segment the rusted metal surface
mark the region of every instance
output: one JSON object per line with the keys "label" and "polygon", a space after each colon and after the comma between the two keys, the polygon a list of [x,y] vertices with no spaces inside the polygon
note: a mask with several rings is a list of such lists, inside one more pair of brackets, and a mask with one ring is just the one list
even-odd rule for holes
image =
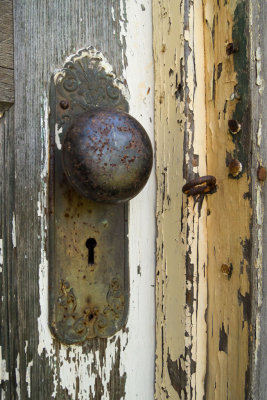
{"label": "rusted metal surface", "polygon": [[206,194],[210,194],[215,192],[216,190],[216,178],[213,176],[209,175],[207,176],[199,177],[188,182],[183,186],[182,190],[184,194],[195,196],[195,195]]}
{"label": "rusted metal surface", "polygon": [[72,186],[85,197],[98,202],[113,203],[128,201],[141,191],[148,179],[151,171],[153,154],[150,139],[141,124],[128,114],[121,111],[109,109],[95,108],[77,117],[67,131],[63,146],[63,164],[66,175]]}
{"label": "rusted metal surface", "polygon": [[242,166],[241,162],[237,159],[232,159],[229,165],[229,176],[232,177],[239,177],[242,171]]}
{"label": "rusted metal surface", "polygon": [[49,261],[49,297],[49,313],[50,327],[54,335],[62,342],[67,344],[80,343],[90,338],[111,336],[125,324],[127,318],[129,290],[128,284],[127,227],[127,206],[120,204],[100,204],[86,198],[73,189],[66,178],[62,163],[62,149],[66,133],[77,115],[93,107],[102,105],[112,108],[127,110],[127,103],[121,91],[123,85],[119,84],[103,56],[90,47],[79,52],[66,63],[63,69],[54,74],[51,81],[50,96],[50,135],[49,234],[50,238]]}
{"label": "rusted metal surface", "polygon": [[259,181],[265,181],[266,179],[266,168],[265,168],[261,166],[260,166],[257,171],[257,177]]}

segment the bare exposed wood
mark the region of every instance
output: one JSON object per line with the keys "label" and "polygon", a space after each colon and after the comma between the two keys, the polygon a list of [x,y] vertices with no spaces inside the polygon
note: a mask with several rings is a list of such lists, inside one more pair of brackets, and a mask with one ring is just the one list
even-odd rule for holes
{"label": "bare exposed wood", "polygon": [[12,0],[0,0],[0,111],[9,108],[9,103],[14,103],[14,95],[13,72],[13,21],[12,4]]}
{"label": "bare exposed wood", "polygon": [[[15,384],[15,368],[11,371],[10,365],[14,365],[13,360],[15,359],[12,346],[10,346],[10,340],[9,331],[10,321],[17,313],[17,304],[11,301],[14,295],[16,286],[16,280],[13,276],[12,271],[16,255],[16,249],[13,248],[12,237],[12,226],[14,211],[14,171],[15,167],[14,162],[14,129],[13,125],[14,109],[12,106],[0,121],[0,128],[1,154],[0,152],[1,174],[0,182],[1,188],[1,198],[0,202],[1,206],[0,227],[0,252],[1,256],[0,265],[0,288],[1,294],[0,313],[1,317],[0,330],[0,336],[1,340],[0,349],[1,374],[0,393],[3,398],[8,398],[10,391],[10,386]],[[16,323],[13,330],[17,331],[17,325]],[[17,335],[13,340],[17,343]]]}
{"label": "bare exposed wood", "polygon": [[[130,95],[130,111],[136,116],[149,132],[153,135],[153,88],[152,49],[148,50],[133,33],[136,21],[142,24],[139,31],[151,43],[151,24],[144,25],[145,20],[151,21],[150,1],[145,0],[143,7],[121,1],[54,0],[46,1],[27,0],[14,2],[15,84],[15,104],[1,121],[1,172],[3,180],[3,191],[1,207],[2,224],[1,229],[1,247],[4,251],[0,274],[1,294],[1,342],[0,363],[2,387],[1,399],[69,399],[90,400],[130,398],[128,394],[139,397],[144,393],[146,398],[153,397],[154,329],[154,260],[153,199],[154,193],[153,178],[149,183],[145,192],[130,204],[130,227],[129,231],[131,282],[131,306],[127,327],[110,339],[100,339],[92,340],[82,346],[65,346],[58,343],[52,336],[48,326],[48,273],[47,200],[48,124],[49,106],[48,102],[49,82],[53,71],[62,65],[67,56],[85,46],[94,46],[102,51],[113,66],[118,76],[128,80]],[[127,71],[127,62],[131,60],[134,66],[132,75]],[[135,63],[146,62],[142,71],[138,73]],[[131,39],[131,54],[127,53],[126,43]],[[142,226],[145,218],[149,227]]]}
{"label": "bare exposed wood", "polygon": [[182,187],[184,182],[206,173],[205,110],[203,26],[202,2],[153,1],[153,10],[155,73],[155,125],[157,170],[157,283],[156,300],[157,310],[156,333],[157,342],[156,353],[156,399],[202,398],[204,394],[204,384],[206,365],[206,324],[205,320],[206,298],[206,201],[200,198],[198,203],[182,194]]}
{"label": "bare exposed wood", "polygon": [[[13,70],[0,67],[0,103],[13,103],[14,101],[14,93],[13,74]],[[4,105],[1,106],[4,107]]]}
{"label": "bare exposed wood", "polygon": [[[154,40],[156,93],[155,97],[158,189],[157,218],[158,230],[157,251],[157,350],[156,373],[156,398],[201,398],[205,395],[207,399],[248,398],[250,383],[249,366],[251,330],[251,256],[250,225],[252,216],[250,178],[251,163],[250,152],[250,113],[248,95],[248,26],[246,2],[234,0],[217,2],[206,0],[203,4],[203,19],[198,19],[200,4],[195,2],[193,6],[186,2],[180,4],[180,10],[175,2],[154,2]],[[185,131],[183,142],[183,175],[186,180],[192,179],[196,172],[203,174],[205,170],[205,132],[207,136],[207,173],[217,177],[218,192],[208,197],[207,230],[207,265],[205,257],[206,248],[205,201],[199,208],[202,213],[197,214],[197,207],[189,198],[184,204],[184,212],[179,226],[178,210],[182,209],[179,177],[181,165],[178,160],[182,155],[182,136],[176,133]],[[201,62],[201,32],[200,26],[204,27],[205,69],[206,88],[201,88],[201,74],[197,67]],[[242,164],[242,172],[238,177],[228,176],[231,159],[238,159]],[[241,124],[241,130],[235,135],[229,132],[228,122],[231,118]],[[205,108],[201,101],[205,93],[206,102],[206,127],[201,126],[201,114]],[[207,323],[207,354],[198,352],[205,344],[205,319]],[[206,293],[206,276],[208,276],[208,307],[205,315]],[[195,318],[195,311],[203,310],[202,319]],[[207,364],[207,374],[200,361],[206,360]],[[175,325],[175,313],[179,318],[179,326]],[[199,29],[196,36],[191,26]],[[175,247],[171,246],[173,238],[177,242]],[[199,169],[194,168],[199,159]],[[231,52],[231,42],[235,46]],[[191,96],[191,88],[196,96]],[[173,73],[177,78],[172,81]]]}
{"label": "bare exposed wood", "polygon": [[[208,173],[216,176],[218,185],[217,193],[208,198],[209,215],[207,220],[208,236],[208,309],[207,315],[208,329],[208,355],[207,362],[206,395],[208,399],[247,399],[249,395],[249,353],[251,324],[251,292],[250,281],[251,269],[250,258],[251,246],[250,239],[251,207],[250,170],[251,166],[250,153],[250,113],[248,97],[248,76],[247,10],[245,1],[221,1],[205,0],[204,6],[205,51],[206,63],[206,99],[207,121],[207,165]],[[242,173],[236,177],[229,176],[229,165],[232,159],[238,159],[242,164]],[[237,120],[241,125],[241,130],[235,134],[229,133],[228,120]],[[232,43],[238,52],[227,52]]]}

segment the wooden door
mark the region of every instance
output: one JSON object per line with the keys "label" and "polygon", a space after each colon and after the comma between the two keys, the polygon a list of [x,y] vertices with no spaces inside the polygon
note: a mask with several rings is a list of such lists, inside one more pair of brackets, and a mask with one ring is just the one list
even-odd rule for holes
{"label": "wooden door", "polygon": [[[52,73],[62,66],[67,57],[84,47],[93,46],[105,55],[118,77],[127,83],[130,95],[129,99],[130,113],[141,122],[153,141],[153,69],[152,46],[152,15],[151,2],[146,0],[141,3],[118,1],[27,1],[13,1],[14,29],[14,72],[15,100],[4,92],[9,108],[1,119],[3,195],[2,210],[3,266],[1,270],[2,305],[1,314],[1,376],[2,380],[1,399],[100,399],[141,398],[152,399],[154,391],[155,317],[154,295],[155,269],[155,177],[153,172],[145,190],[129,204],[130,309],[127,324],[123,330],[109,339],[94,339],[82,346],[63,346],[53,338],[48,326],[48,218],[47,214],[48,194],[48,148],[49,84]],[[3,27],[10,28],[8,40],[11,45],[12,33],[12,1],[0,1],[0,19]],[[1,64],[12,76],[13,65],[4,65],[5,56],[1,56]],[[13,49],[1,47],[1,51],[11,57]]]}
{"label": "wooden door", "polygon": [[[1,191],[0,279],[1,291],[0,361],[1,399],[97,399],[129,400],[206,399],[213,400],[266,399],[266,321],[267,299],[265,287],[266,275],[265,239],[266,177],[266,29],[266,8],[264,0],[194,0],[23,0],[8,0],[0,0],[0,77]],[[155,159],[153,172],[144,191],[129,203],[130,310],[127,325],[110,339],[93,339],[82,345],[64,346],[53,337],[48,326],[48,192],[49,82],[54,70],[61,67],[67,57],[87,46],[93,46],[104,54],[116,73],[128,87],[130,113],[142,123],[154,144]],[[182,191],[183,185],[205,175],[214,175],[218,181],[216,191],[202,196],[190,196]]]}

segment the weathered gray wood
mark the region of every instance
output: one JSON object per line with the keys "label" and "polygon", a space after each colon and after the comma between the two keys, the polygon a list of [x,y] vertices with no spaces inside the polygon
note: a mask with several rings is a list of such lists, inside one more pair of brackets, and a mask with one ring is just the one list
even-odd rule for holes
{"label": "weathered gray wood", "polygon": [[251,367],[252,376],[251,399],[256,400],[265,400],[267,391],[267,365],[266,361],[267,355],[267,212],[267,182],[259,182],[257,178],[257,170],[259,166],[267,167],[267,115],[266,111],[267,97],[267,90],[266,86],[267,78],[267,29],[266,25],[267,13],[267,5],[265,0],[254,1],[250,0],[250,16],[252,21],[251,28],[251,84],[252,124],[253,154],[252,182],[253,206],[254,210],[253,223],[253,308],[252,312],[254,329],[253,331]]}
{"label": "weathered gray wood", "polygon": [[[2,349],[2,368],[4,362],[4,377],[2,369],[2,380],[0,388],[0,393],[7,398],[10,393],[10,386],[15,384],[15,368],[11,368],[15,361],[14,357],[13,348],[10,344],[10,339],[9,330],[10,324],[15,322],[13,331],[17,330],[16,318],[17,312],[17,302],[12,300],[16,297],[16,281],[13,274],[16,251],[13,247],[12,238],[12,224],[14,208],[14,142],[13,127],[14,107],[12,107],[4,116],[0,121],[0,144],[1,148],[0,161],[1,169],[0,204],[1,208],[0,223],[0,237],[2,241],[1,251],[4,263],[0,265],[2,272],[0,275],[0,290],[1,294],[0,313],[0,337]],[[18,341],[15,336],[13,341]]]}
{"label": "weathered gray wood", "polygon": [[14,92],[13,75],[13,71],[12,69],[2,68],[0,65],[0,103],[13,103],[14,101]]}
{"label": "weathered gray wood", "polygon": [[13,72],[13,25],[12,4],[12,0],[0,0],[0,111],[7,108],[11,105],[7,103],[14,103],[14,95]]}
{"label": "weathered gray wood", "polygon": [[13,25],[12,4],[12,0],[0,0],[0,67],[12,69],[13,67]]}
{"label": "weathered gray wood", "polygon": [[[1,124],[4,143],[3,166],[4,189],[2,199],[2,232],[4,243],[4,263],[1,283],[3,299],[1,319],[1,342],[6,368],[9,373],[9,380],[4,382],[2,395],[7,399],[51,399],[56,387],[56,398],[61,400],[74,398],[60,384],[60,364],[59,353],[62,346],[54,341],[53,345],[57,352],[52,364],[45,352],[39,355],[38,350],[39,340],[38,319],[40,315],[39,296],[39,266],[41,262],[41,223],[38,214],[38,204],[46,177],[41,176],[43,166],[41,161],[43,152],[47,145],[45,135],[44,114],[47,110],[47,103],[50,77],[55,68],[61,66],[66,57],[80,48],[91,45],[100,49],[109,59],[118,75],[122,74],[122,48],[120,40],[120,1],[54,0],[44,1],[27,0],[15,2],[14,7],[15,84],[14,135],[12,125],[12,111]],[[114,357],[108,386],[111,399],[119,399],[124,395],[126,375],[120,376],[118,365],[120,361],[120,343]],[[84,355],[92,348],[98,351],[100,362],[103,363],[107,341],[97,339],[82,347]],[[95,394],[90,393],[90,399],[101,399],[103,388],[101,378],[95,368],[96,379]],[[70,353],[69,358],[78,369],[79,362]],[[75,399],[79,399],[79,381],[77,379],[76,395]],[[112,5],[114,10],[113,17],[111,11]]]}

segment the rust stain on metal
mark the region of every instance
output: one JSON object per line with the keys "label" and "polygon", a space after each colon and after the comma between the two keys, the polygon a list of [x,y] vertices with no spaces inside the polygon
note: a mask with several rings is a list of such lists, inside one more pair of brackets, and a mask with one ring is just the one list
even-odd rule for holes
{"label": "rust stain on metal", "polygon": [[205,176],[196,178],[188,182],[183,186],[182,190],[184,194],[195,196],[195,195],[204,194],[211,194],[216,192],[216,179],[214,176],[208,175],[210,176]]}
{"label": "rust stain on metal", "polygon": [[119,110],[104,108],[94,108],[76,117],[67,131],[63,145],[63,153],[62,157],[64,170],[69,181],[76,190],[84,196],[94,201],[108,203],[118,203],[128,201],[139,193],[147,182],[151,171],[153,159],[152,146],[149,137],[140,123],[131,116]]}
{"label": "rust stain on metal", "polygon": [[233,176],[233,177],[237,177],[241,174],[242,170],[242,166],[241,162],[237,159],[232,159],[229,165],[229,174]]}
{"label": "rust stain on metal", "polygon": [[257,171],[257,176],[258,180],[264,182],[266,179],[266,168],[265,168],[261,166],[260,166]]}
{"label": "rust stain on metal", "polygon": [[[103,103],[107,106],[127,110],[127,103],[119,88],[121,87],[112,73],[106,74],[101,62],[101,55],[91,48],[81,50],[71,58],[61,71],[57,71],[52,78],[50,92],[50,138],[49,227],[50,248],[49,267],[49,319],[51,331],[64,344],[79,344],[93,337],[107,337],[112,335],[125,325],[128,312],[129,285],[128,280],[127,230],[127,208],[122,204],[100,204],[86,198],[75,191],[70,185],[63,170],[61,149],[67,132],[74,118],[84,110]],[[95,157],[101,157],[101,146],[98,142],[98,151]],[[83,58],[83,73],[79,70]],[[80,134],[79,129],[74,126],[73,130]]]}

